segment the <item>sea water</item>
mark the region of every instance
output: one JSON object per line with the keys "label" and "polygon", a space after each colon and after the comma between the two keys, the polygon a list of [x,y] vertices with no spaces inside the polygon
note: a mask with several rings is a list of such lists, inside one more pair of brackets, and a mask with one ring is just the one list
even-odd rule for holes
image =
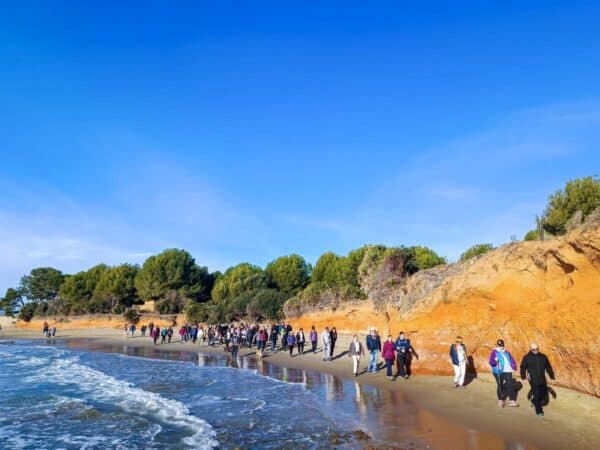
{"label": "sea water", "polygon": [[[490,444],[501,444],[503,448],[526,448],[499,441],[497,437],[459,426],[419,408],[397,392],[389,392],[323,373],[279,367],[252,357],[233,359],[228,356],[211,356],[189,351],[165,352],[153,348],[106,345],[87,341],[68,341],[50,344],[35,342],[0,343],[0,449],[63,449],[230,448],[362,448],[366,445],[412,449],[427,448],[478,449]],[[448,442],[449,433],[454,437]]]}
{"label": "sea water", "polygon": [[[258,374],[256,370],[240,370],[217,358],[200,368],[196,362],[143,358],[112,353],[93,352],[31,343],[0,344],[0,448],[56,449],[61,448],[205,448],[242,446],[248,448],[317,448],[330,446],[332,438],[338,439],[358,423],[344,413],[334,415],[322,408],[318,397],[301,378],[288,382]],[[341,439],[342,446],[354,447],[350,439]]]}

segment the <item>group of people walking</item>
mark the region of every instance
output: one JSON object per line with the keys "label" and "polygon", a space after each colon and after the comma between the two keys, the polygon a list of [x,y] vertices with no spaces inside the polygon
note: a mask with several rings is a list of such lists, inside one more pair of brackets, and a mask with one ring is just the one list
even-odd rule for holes
{"label": "group of people walking", "polygon": [[[523,358],[519,367],[519,373],[521,380],[529,382],[531,389],[531,405],[535,408],[536,416],[544,417],[543,404],[548,395],[546,372],[553,381],[555,377],[553,369],[546,355],[540,352],[537,344],[532,343],[528,352]],[[517,391],[513,377],[513,373],[517,371],[517,363],[513,356],[506,348],[503,340],[499,339],[489,357],[489,362],[497,384],[498,407],[518,407],[517,398]]]}
{"label": "group of people walking", "polygon": [[[382,345],[380,337],[376,329],[371,327],[366,338],[366,346],[368,354],[368,360],[367,373],[377,373],[380,354],[385,363],[386,369],[386,376],[392,380],[400,377],[404,379],[408,379],[410,374],[410,366],[413,356],[418,358],[418,356],[404,332],[400,332],[395,340],[391,334]],[[353,364],[353,372],[354,376],[358,376],[361,357],[366,356],[364,348],[357,335],[354,335],[348,349],[348,357],[352,358]],[[393,373],[393,368],[395,362],[397,370],[395,376]]]}
{"label": "group of people walking", "polygon": [[[230,351],[233,357],[237,357],[240,347],[256,348],[256,354],[259,359],[268,351],[272,353],[280,351],[289,352],[290,356],[305,354],[305,346],[310,343],[309,351],[315,355],[320,339],[323,361],[331,361],[334,357],[338,334],[335,327],[327,327],[319,334],[315,326],[306,334],[302,327],[295,331],[290,323],[281,322],[266,326],[242,323],[238,325],[220,324],[206,327],[186,324],[180,327],[177,333],[181,343],[191,342],[211,345],[222,344],[225,351]],[[383,359],[387,378],[391,380],[410,378],[412,359],[419,357],[406,333],[401,330],[395,339],[391,334],[383,343],[375,328],[370,328],[363,345],[358,336],[353,335],[346,355],[352,360],[352,372],[355,377],[359,376],[361,358],[368,357],[366,373],[375,373],[379,371],[379,362]],[[547,357],[540,352],[537,344],[531,344],[529,353],[522,360],[519,369],[521,379],[528,381],[531,387],[531,403],[537,415],[543,417],[543,404],[548,394],[546,373],[554,380],[554,372]],[[505,348],[503,340],[499,339],[488,360],[496,382],[497,405],[501,407],[518,407],[516,385],[513,375],[517,370],[517,363],[511,353]],[[462,336],[457,336],[450,347],[448,355],[454,371],[453,384],[456,388],[464,389],[469,357]],[[141,336],[148,336],[153,339],[154,345],[171,343],[175,332],[174,326],[156,326],[151,322],[140,327]],[[128,336],[135,336],[136,326],[132,324],[123,328]],[[44,334],[52,334],[45,324]]]}

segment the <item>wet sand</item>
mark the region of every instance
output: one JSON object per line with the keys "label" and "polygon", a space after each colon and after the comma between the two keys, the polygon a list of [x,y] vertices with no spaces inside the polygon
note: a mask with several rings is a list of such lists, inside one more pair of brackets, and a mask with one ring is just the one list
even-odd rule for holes
{"label": "wet sand", "polygon": [[[373,428],[383,433],[398,433],[398,445],[406,440],[409,430],[419,441],[428,442],[434,449],[528,449],[600,449],[600,399],[566,389],[552,387],[557,395],[545,409],[546,416],[542,419],[535,416],[526,399],[527,385],[519,392],[519,408],[500,408],[496,407],[495,382],[490,374],[480,374],[468,383],[467,389],[454,389],[451,377],[414,374],[409,380],[398,379],[390,382],[385,376],[385,369],[375,374],[363,373],[357,377],[352,376],[352,361],[345,355],[350,337],[340,335],[336,347],[337,360],[324,362],[320,353],[290,357],[288,353],[281,352],[267,356],[257,363],[254,349],[240,349],[241,367],[255,369],[262,373],[260,367],[276,367],[320,373],[333,386],[332,397],[336,396],[336,378],[352,382],[352,391],[347,386],[345,395],[354,395],[364,411],[358,410],[370,424],[378,424]],[[220,358],[231,358],[221,347],[177,342],[155,346],[149,337],[125,337],[124,332],[112,329],[95,329],[58,331],[57,339],[66,339],[69,346],[89,347],[90,342],[96,342],[99,350],[111,348],[130,354],[153,357],[158,352],[175,352],[174,358],[189,359],[191,354],[214,355]],[[0,332],[0,339],[43,339],[41,333],[11,328]],[[378,401],[376,407],[368,399],[373,396],[371,386],[385,392],[385,398]],[[366,368],[367,360],[363,357],[361,372]],[[304,376],[294,372],[293,377]]]}

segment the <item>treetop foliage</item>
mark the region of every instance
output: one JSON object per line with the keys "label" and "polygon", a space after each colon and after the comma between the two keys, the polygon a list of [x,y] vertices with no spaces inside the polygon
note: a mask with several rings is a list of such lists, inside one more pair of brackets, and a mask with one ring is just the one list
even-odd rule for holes
{"label": "treetop foliage", "polygon": [[566,230],[565,225],[569,220],[577,211],[581,211],[584,219],[593,211],[600,206],[600,178],[589,176],[568,181],[563,189],[557,191],[549,197],[547,206],[539,220],[539,226],[543,229],[552,234],[557,235],[564,234]]}
{"label": "treetop foliage", "polygon": [[477,244],[472,246],[462,253],[460,257],[460,261],[465,261],[472,258],[486,253],[494,249],[493,245],[489,243],[482,244]]}

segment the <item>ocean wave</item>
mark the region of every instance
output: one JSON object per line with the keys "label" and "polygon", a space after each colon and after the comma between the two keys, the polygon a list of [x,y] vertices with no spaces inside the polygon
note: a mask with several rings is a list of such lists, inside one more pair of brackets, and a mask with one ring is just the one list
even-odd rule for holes
{"label": "ocean wave", "polygon": [[153,416],[163,423],[191,430],[193,434],[182,439],[183,444],[191,447],[205,449],[212,448],[218,445],[215,432],[207,422],[195,416],[191,415],[189,409],[181,402],[163,397],[158,394],[141,389],[128,382],[117,379],[100,371],[91,368],[78,362],[79,357],[53,359],[47,368],[54,376],[50,379],[43,373],[32,374],[27,378],[29,382],[50,382],[60,385],[76,385],[79,391],[87,393],[92,399],[116,405],[124,411],[142,416]]}

